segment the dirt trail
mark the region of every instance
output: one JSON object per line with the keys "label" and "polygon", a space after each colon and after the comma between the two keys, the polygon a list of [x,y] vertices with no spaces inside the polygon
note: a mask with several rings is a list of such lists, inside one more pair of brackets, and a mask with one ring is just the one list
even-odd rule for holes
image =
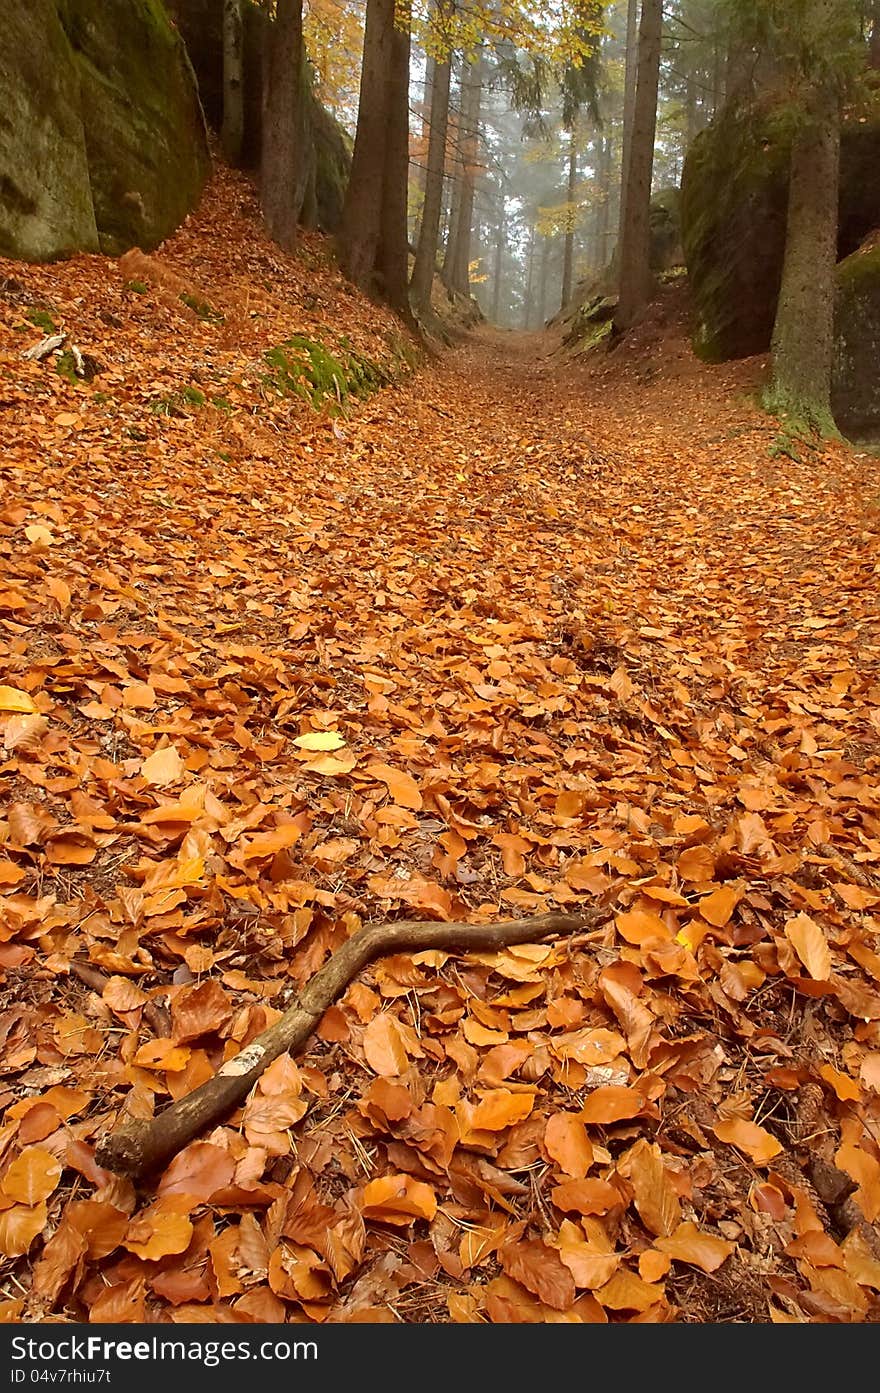
{"label": "dirt trail", "polygon": [[[546,339],[486,331],[335,421],[258,390],[259,350],[314,298],[347,292],[251,240],[211,241],[209,215],[169,248],[169,260],[219,287],[222,262],[242,285],[264,258],[288,297],[246,345],[223,346],[216,325],[176,326],[161,305],[130,308],[99,259],[26,273],[87,328],[111,367],[89,388],[72,389],[48,370],[21,369],[21,337],[9,330],[0,482],[1,682],[34,702],[2,714],[3,1060],[14,1121],[1,1138],[7,1160],[41,1148],[70,1166],[42,1215],[12,1187],[0,1223],[13,1309],[117,1320],[154,1312],[264,1319],[545,1320],[875,1320],[880,1260],[870,1226],[880,1215],[880,921],[878,502],[872,461],[838,445],[797,460],[770,454],[775,434],[747,397],[755,368],[705,369],[670,339],[564,367]],[[93,1167],[92,1147],[123,1105],[142,1115],[195,1085],[255,1034],[361,917],[515,917],[588,903],[608,912],[605,938],[582,948],[379,964],[328,1016],[298,1068],[285,1061],[242,1115],[170,1169],[157,1207]],[[158,414],[154,397],[224,371],[230,400]],[[67,971],[71,958],[99,972],[92,992]],[[88,1253],[73,1235],[83,1223],[105,1235]],[[336,750],[302,748],[318,733],[336,732]],[[365,341],[376,323],[358,301]]]}

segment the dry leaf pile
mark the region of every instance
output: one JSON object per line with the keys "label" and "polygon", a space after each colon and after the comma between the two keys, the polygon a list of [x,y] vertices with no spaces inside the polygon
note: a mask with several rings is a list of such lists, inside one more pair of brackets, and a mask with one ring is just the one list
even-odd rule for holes
{"label": "dry leaf pile", "polygon": [[[743,398],[741,369],[643,374],[624,350],[597,374],[536,362],[536,342],[485,333],[336,422],[262,390],[259,354],[291,332],[340,333],[374,353],[394,326],[342,284],[316,238],[292,261],[262,239],[242,180],[219,175],[200,214],[160,254],[171,276],[133,295],[112,262],[90,257],[47,268],[0,265],[0,787],[0,1104],[0,1311],[6,1319],[125,1321],[874,1321],[880,1311],[880,854],[877,494],[870,461],[840,446],[798,461],[768,457],[769,429]],[[466,956],[435,951],[380,960],[328,1011],[304,1056],[276,1060],[239,1113],[179,1154],[146,1193],[95,1164],[95,1144],[120,1115],[146,1116],[195,1087],[276,1018],[299,987],[365,918],[491,919],[582,906],[603,910],[605,929],[567,941]],[[77,383],[20,355],[39,335],[25,314],[44,309],[103,370]],[[184,282],[229,312],[223,322],[182,313],[167,288]]]}

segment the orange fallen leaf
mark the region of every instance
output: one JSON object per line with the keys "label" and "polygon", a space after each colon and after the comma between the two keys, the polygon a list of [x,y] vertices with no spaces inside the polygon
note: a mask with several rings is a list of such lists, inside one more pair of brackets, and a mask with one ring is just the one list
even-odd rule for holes
{"label": "orange fallen leaf", "polygon": [[0,1183],[0,1189],[4,1195],[21,1204],[32,1207],[52,1194],[59,1184],[63,1167],[52,1153],[35,1145],[24,1150],[12,1161]]}
{"label": "orange fallen leaf", "polygon": [[404,1174],[392,1174],[377,1178],[366,1185],[359,1195],[360,1206],[364,1217],[399,1225],[407,1225],[415,1218],[433,1220],[437,1210],[437,1200],[434,1190],[428,1185]]}
{"label": "orange fallen leaf", "polygon": [[735,1244],[701,1231],[693,1222],[685,1221],[680,1224],[670,1236],[655,1239],[654,1247],[672,1259],[694,1266],[707,1273],[715,1272],[735,1251]]}
{"label": "orange fallen leaf", "polygon": [[714,1128],[715,1136],[723,1142],[734,1145],[759,1165],[765,1165],[783,1150],[781,1143],[767,1131],[750,1120],[735,1117],[720,1121]]}
{"label": "orange fallen leaf", "polygon": [[798,957],[812,978],[816,980],[829,980],[831,973],[831,952],[821,927],[805,913],[800,913],[787,921],[785,928],[785,935],[794,948]]}

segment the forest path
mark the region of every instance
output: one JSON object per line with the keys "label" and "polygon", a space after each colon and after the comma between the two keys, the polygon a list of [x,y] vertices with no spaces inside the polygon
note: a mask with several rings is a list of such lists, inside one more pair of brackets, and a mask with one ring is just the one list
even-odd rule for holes
{"label": "forest path", "polygon": [[[0,733],[4,746],[0,868],[2,1067],[19,1109],[6,1132],[7,1158],[56,1183],[42,1212],[25,1185],[0,1238],[23,1293],[41,1270],[36,1310],[106,1320],[236,1305],[259,1319],[401,1320],[729,1320],[877,1318],[880,1247],[857,1223],[880,1216],[876,1097],[879,1090],[880,716],[876,461],[842,447],[771,458],[774,429],[748,402],[742,370],[703,368],[683,345],[631,346],[566,367],[548,355],[549,339],[485,330],[334,420],[266,387],[264,351],[299,327],[331,335],[310,313],[352,314],[365,352],[395,331],[335,278],[265,251],[278,293],[239,342],[155,299],[131,295],[100,258],[17,272],[106,366],[93,383],[78,384],[21,357],[20,301],[5,305],[5,448],[0,458]],[[484,955],[377,962],[327,1016],[295,1066],[281,1059],[242,1117],[172,1163],[171,1205],[192,1194],[191,1218],[150,1206],[93,1167],[91,1150],[127,1098],[142,1113],[202,1081],[317,969],[360,919],[498,919],[585,906],[600,911],[600,938]],[[229,246],[192,226],[172,253],[221,297]],[[855,1211],[817,1200],[806,1175],[817,1152],[856,1178]],[[110,1232],[94,1259],[73,1242],[59,1279],[55,1238],[66,1218]],[[252,275],[253,242],[239,244],[240,286]]]}

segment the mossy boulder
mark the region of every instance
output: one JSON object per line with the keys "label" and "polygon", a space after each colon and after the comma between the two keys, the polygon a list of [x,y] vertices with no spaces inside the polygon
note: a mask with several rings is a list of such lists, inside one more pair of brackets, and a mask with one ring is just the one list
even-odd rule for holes
{"label": "mossy boulder", "polygon": [[205,128],[194,79],[183,45],[159,0],[5,0],[0,13],[0,211],[0,253],[25,260],[47,260],[82,250],[118,254],[134,245],[151,250],[177,227],[196,201],[210,167]]}
{"label": "mossy boulder", "polygon": [[660,272],[669,270],[682,265],[684,260],[681,233],[681,193],[677,186],[669,186],[659,190],[652,198],[649,211],[650,231],[650,263],[652,270]]}
{"label": "mossy boulder", "polygon": [[98,251],[98,235],[90,186],[78,75],[70,43],[60,21],[55,0],[7,0],[0,8],[0,256],[39,261],[48,260],[81,250]]}
{"label": "mossy boulder", "polygon": [[[794,128],[792,112],[786,105],[767,101],[762,104],[730,106],[696,138],[685,161],[681,195],[681,230],[695,316],[694,345],[697,352],[711,362],[763,353],[769,348],[781,280],[786,230],[790,154]],[[880,219],[880,101],[876,78],[869,78],[846,115],[842,126],[839,234],[839,255],[848,256]]]}
{"label": "mossy boulder", "polygon": [[[323,105],[314,91],[312,71],[306,64],[305,79],[308,88],[309,128],[314,150],[302,221],[334,234],[341,225],[342,210],[351,164],[352,142],[347,132]],[[215,0],[169,0],[169,5],[191,57],[207,121],[217,131],[221,129],[223,110],[223,66],[222,5]],[[262,126],[262,55],[266,14],[254,0],[244,0],[243,9],[244,126],[242,160],[246,168],[257,169],[260,162]]]}
{"label": "mossy boulder", "polygon": [[832,410],[838,426],[845,435],[855,439],[877,439],[880,435],[880,233],[876,233],[867,243],[838,264],[835,310],[835,352],[832,397]]}

